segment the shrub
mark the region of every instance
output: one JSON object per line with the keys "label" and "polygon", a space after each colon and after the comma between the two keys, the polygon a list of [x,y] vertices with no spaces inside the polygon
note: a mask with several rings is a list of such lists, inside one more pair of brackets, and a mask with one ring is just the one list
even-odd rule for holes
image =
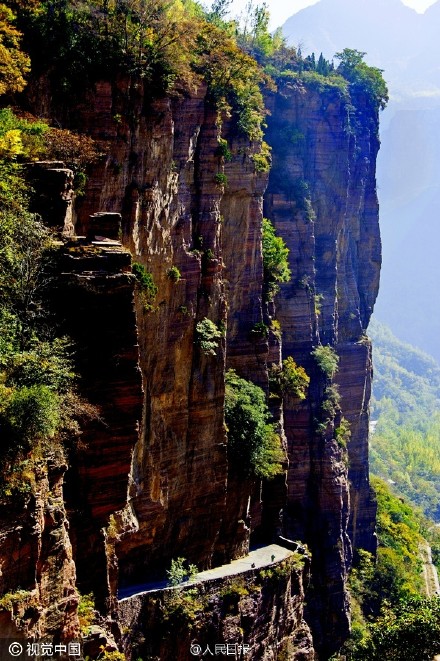
{"label": "shrub", "polygon": [[256,153],[251,156],[256,172],[266,173],[270,171],[271,163],[271,148],[264,140],[261,145],[260,152]]}
{"label": "shrub", "polygon": [[331,384],[325,388],[324,393],[324,400],[322,406],[322,410],[328,414],[328,417],[333,418],[339,408],[341,397],[339,392],[339,388],[337,384]]}
{"label": "shrub", "polygon": [[90,593],[85,595],[80,595],[80,599],[78,605],[78,617],[82,635],[86,635],[90,632],[90,627],[94,624],[96,616],[95,609],[95,604],[93,596],[94,594]]}
{"label": "shrub", "polygon": [[283,362],[280,380],[281,389],[283,393],[288,393],[302,400],[305,399],[308,387],[310,382],[310,378],[307,374],[302,366],[298,366],[292,357],[288,356]]}
{"label": "shrub", "polygon": [[125,654],[120,652],[116,650],[108,650],[103,646],[100,647],[101,652],[97,658],[100,661],[126,661],[126,657]]}
{"label": "shrub", "polygon": [[262,322],[255,323],[250,332],[250,339],[253,341],[257,341],[261,339],[267,339],[269,334],[269,329],[267,325]]}
{"label": "shrub", "polygon": [[279,436],[275,431],[275,426],[269,423],[270,415],[267,407],[263,390],[251,382],[239,377],[232,369],[226,373],[225,385],[225,420],[228,431],[228,451],[236,469],[248,476],[271,478],[283,472],[282,463],[285,459]]}
{"label": "shrub", "polygon": [[334,54],[340,61],[337,72],[349,81],[352,90],[362,92],[368,96],[376,109],[384,109],[388,101],[388,90],[385,82],[382,76],[382,70],[375,67],[368,66],[363,60],[365,53],[352,49],[346,48],[341,52]]}
{"label": "shrub", "polygon": [[223,173],[217,173],[214,178],[216,185],[223,188],[223,187],[227,187],[228,181],[227,176]]}
{"label": "shrub", "polygon": [[0,42],[1,46],[0,53],[0,94],[21,92],[25,86],[25,77],[30,68],[30,61],[27,55],[21,51],[20,44],[22,34],[14,27],[15,14],[3,2],[0,6]]}
{"label": "shrub", "polygon": [[44,122],[36,119],[32,121],[25,119],[14,114],[10,108],[4,108],[0,110],[0,158],[12,159],[19,157],[26,159],[32,159],[40,157],[45,151],[45,138],[50,127]]}
{"label": "shrub", "polygon": [[179,281],[181,278],[181,273],[179,269],[175,266],[173,266],[168,270],[167,274],[168,278],[175,282]]}
{"label": "shrub", "polygon": [[216,351],[219,345],[219,340],[222,336],[222,332],[217,327],[210,319],[205,318],[196,324],[196,341],[205,355],[216,355]]}
{"label": "shrub", "polygon": [[153,310],[155,299],[158,291],[158,287],[154,282],[153,275],[149,272],[146,269],[142,264],[135,262],[132,265],[132,271],[136,278],[138,285],[138,289],[141,295],[141,299],[146,310]]}
{"label": "shrub", "polygon": [[275,319],[272,319],[271,322],[270,329],[273,334],[278,341],[281,341],[282,337],[282,331],[281,326],[279,321]]}
{"label": "shrub", "polygon": [[163,617],[164,621],[179,625],[183,625],[191,629],[198,616],[203,610],[205,605],[204,600],[200,597],[197,588],[191,589],[178,589],[167,592],[164,599],[164,613]]}
{"label": "shrub", "polygon": [[275,229],[270,220],[263,218],[262,233],[262,252],[264,273],[265,295],[266,299],[271,301],[279,290],[279,283],[290,281],[291,273],[288,263],[288,258],[289,250],[282,238],[276,236]]}
{"label": "shrub", "polygon": [[331,346],[327,345],[318,345],[311,353],[315,360],[320,370],[329,378],[333,378],[338,369],[339,357]]}
{"label": "shrub", "polygon": [[216,156],[221,157],[226,161],[231,161],[232,159],[232,153],[229,147],[227,140],[220,138],[218,140],[218,145],[216,149]]}
{"label": "shrub", "polygon": [[341,448],[345,449],[350,438],[351,434],[350,428],[350,424],[346,418],[342,417],[340,421],[339,426],[335,428],[335,437],[338,444]]}
{"label": "shrub", "polygon": [[27,451],[40,441],[54,437],[60,426],[59,397],[46,385],[33,385],[15,389],[8,393],[3,392],[3,401],[0,401],[0,427],[2,428],[4,441],[7,446],[2,448],[3,451],[13,445],[17,448]]}
{"label": "shrub", "polygon": [[34,598],[34,594],[32,592],[20,589],[17,590],[17,591],[5,593],[0,599],[0,609],[10,611],[12,614],[16,608],[24,604],[28,603]]}
{"label": "shrub", "polygon": [[169,585],[175,587],[179,585],[188,579],[195,578],[198,572],[197,567],[193,564],[188,564],[187,568],[185,565],[187,562],[185,558],[181,557],[176,558],[178,559],[171,559],[171,566],[169,570],[166,571]]}
{"label": "shrub", "polygon": [[323,294],[315,294],[314,297],[314,312],[317,317],[321,314],[322,302],[324,298]]}

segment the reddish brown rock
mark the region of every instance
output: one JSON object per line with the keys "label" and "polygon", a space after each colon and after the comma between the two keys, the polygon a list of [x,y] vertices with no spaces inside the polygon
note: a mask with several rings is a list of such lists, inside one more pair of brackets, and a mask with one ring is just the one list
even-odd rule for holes
{"label": "reddish brown rock", "polygon": [[[349,616],[345,585],[352,549],[348,535],[356,546],[370,550],[375,548],[374,525],[375,511],[368,480],[368,410],[370,391],[371,363],[367,346],[360,342],[368,322],[377,293],[380,263],[380,243],[375,185],[375,160],[378,148],[376,112],[361,98],[352,100],[356,107],[350,119],[345,99],[337,90],[329,88],[321,92],[287,85],[270,100],[271,115],[267,139],[273,147],[273,166],[266,195],[265,214],[272,219],[290,249],[291,282],[283,286],[275,304],[283,335],[283,357],[291,356],[304,367],[311,378],[308,398],[303,403],[293,399],[284,400],[284,418],[289,454],[288,493],[283,522],[286,537],[304,539],[311,547],[313,592],[308,601],[308,611],[318,651],[325,659],[336,650],[348,632]],[[340,356],[340,370],[337,380],[340,386],[342,414],[351,422],[353,438],[348,447],[350,472],[348,476],[345,452],[333,438],[341,413],[317,431],[323,416],[321,407],[329,381],[319,369],[310,353],[319,343],[332,345]],[[349,524],[350,500],[353,504]]]}
{"label": "reddish brown rock", "polygon": [[58,457],[47,462],[41,461],[35,471],[35,486],[32,495],[24,494],[20,497],[4,498],[0,505],[2,522],[0,536],[0,593],[3,597],[3,606],[0,610],[0,631],[2,636],[25,638],[36,637],[55,642],[72,640],[78,637],[79,629],[77,614],[78,595],[75,588],[76,574],[69,534],[69,525],[63,500],[63,479],[66,467]]}
{"label": "reddish brown rock", "polygon": [[238,646],[245,646],[244,658],[272,661],[278,658],[287,658],[292,661],[313,661],[315,657],[310,631],[303,618],[304,598],[308,580],[309,562],[305,557],[305,564],[288,565],[289,560],[279,564],[275,563],[265,570],[252,570],[228,578],[212,580],[191,588],[183,588],[180,594],[181,606],[173,612],[171,595],[167,590],[139,595],[119,602],[119,619],[130,634],[126,636],[123,646],[128,658],[146,657],[164,661],[189,661],[198,655],[193,653],[201,649],[200,658],[208,647],[213,654],[221,655],[222,645],[231,656]]}

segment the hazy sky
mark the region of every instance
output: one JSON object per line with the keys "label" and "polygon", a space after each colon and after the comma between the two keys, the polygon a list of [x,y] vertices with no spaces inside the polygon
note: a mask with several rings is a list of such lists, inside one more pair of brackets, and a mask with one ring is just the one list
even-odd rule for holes
{"label": "hazy sky", "polygon": [[[318,0],[265,0],[268,6],[271,14],[271,28],[273,29],[281,25],[292,15],[298,11],[308,6],[315,4]],[[421,13],[429,6],[437,0],[402,0],[403,3]],[[233,0],[233,15],[239,14],[244,9],[247,4],[248,0]],[[254,0],[254,4],[262,4],[262,0]],[[208,0],[207,5],[211,4]]]}

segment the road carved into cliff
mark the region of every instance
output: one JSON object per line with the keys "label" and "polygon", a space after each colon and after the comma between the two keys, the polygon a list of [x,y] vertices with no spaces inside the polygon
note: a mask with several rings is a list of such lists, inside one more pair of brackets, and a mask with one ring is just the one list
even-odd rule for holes
{"label": "road carved into cliff", "polygon": [[119,602],[140,594],[148,593],[166,589],[170,590],[215,579],[236,575],[246,572],[252,569],[258,569],[266,567],[284,560],[293,555],[293,551],[276,544],[273,544],[251,551],[246,557],[235,560],[228,564],[224,565],[198,573],[195,578],[176,587],[170,587],[167,580],[140,584],[119,589],[118,594]]}
{"label": "road carved into cliff", "polygon": [[423,575],[425,584],[425,588],[427,597],[437,596],[440,595],[440,588],[437,570],[432,561],[432,555],[430,546],[426,543],[420,545],[420,553],[423,565]]}

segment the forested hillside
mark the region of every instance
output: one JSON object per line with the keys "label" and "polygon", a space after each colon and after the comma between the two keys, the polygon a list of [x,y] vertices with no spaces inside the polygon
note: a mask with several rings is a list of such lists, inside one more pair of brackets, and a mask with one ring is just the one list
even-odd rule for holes
{"label": "forested hillside", "polygon": [[371,325],[371,332],[374,342],[373,356],[374,366],[373,397],[372,401],[373,417],[377,422],[371,441],[370,459],[372,472],[389,481],[397,491],[422,508],[425,514],[436,521],[440,521],[440,367],[433,358],[408,344],[397,339],[386,326],[374,320]]}

